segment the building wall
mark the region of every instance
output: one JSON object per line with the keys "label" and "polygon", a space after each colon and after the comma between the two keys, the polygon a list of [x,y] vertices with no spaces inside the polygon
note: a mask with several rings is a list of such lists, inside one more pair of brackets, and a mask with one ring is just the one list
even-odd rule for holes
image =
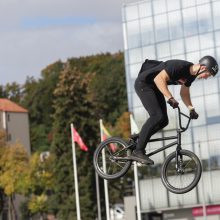
{"label": "building wall", "polygon": [[0,111],[0,130],[4,129],[3,128],[3,112]]}
{"label": "building wall", "polygon": [[124,201],[125,215],[125,220],[132,220],[136,219],[136,200],[134,196],[126,196],[128,197],[124,197]]}
{"label": "building wall", "polygon": [[[155,59],[164,61],[170,59],[184,59],[197,64],[201,56],[210,55],[215,56],[220,64],[220,0],[147,0],[128,4],[125,4],[122,9],[124,38],[124,51],[129,109],[134,115],[135,120],[140,128],[148,116],[139,99],[134,90],[134,82],[141,67],[142,62],[146,59]],[[220,190],[217,186],[219,181],[214,173],[220,171],[220,77],[219,76],[206,80],[196,80],[191,87],[191,98],[194,105],[200,116],[198,120],[194,120],[187,131],[182,135],[182,148],[193,151],[198,155],[202,162],[207,181],[205,195],[205,204],[212,204],[220,202],[218,198],[216,201],[215,195],[220,195]],[[195,190],[181,197],[169,194],[161,183],[159,171],[160,164],[164,161],[164,157],[175,150],[172,148],[151,157],[155,162],[155,166],[150,168],[139,169],[139,174],[140,180],[146,182],[140,182],[143,186],[140,194],[146,198],[142,202],[142,209],[150,211],[155,210],[154,206],[158,205],[159,209],[163,209],[174,206],[188,196],[191,207],[202,202]],[[153,137],[172,136],[176,134],[176,128],[178,127],[177,112],[168,106],[169,125],[161,132],[158,133]],[[183,113],[189,112],[182,102],[179,94],[180,86],[169,86],[170,91],[179,102]],[[170,142],[168,141],[161,143],[156,142],[147,144],[147,153]],[[153,192],[151,186],[154,186],[156,190]],[[197,191],[200,190],[201,180]]]}
{"label": "building wall", "polygon": [[[207,54],[215,56],[220,61],[220,14],[217,12],[220,7],[220,0],[211,1],[207,0],[186,0],[182,1],[178,0],[151,0],[132,4],[128,4],[123,7],[123,19],[125,58],[129,109],[134,113],[136,121],[142,125],[143,116],[148,117],[142,107],[141,103],[134,91],[133,84],[143,61],[147,58],[150,59],[167,60],[172,58],[179,59],[185,59],[194,62],[198,62],[199,58]],[[193,93],[195,98],[195,102],[201,102],[195,97],[200,97],[205,94],[209,95],[198,108],[202,107],[202,114],[207,107],[207,113],[212,117],[220,114],[219,109],[219,100],[214,94],[219,93],[219,82],[216,80],[209,80],[209,83],[199,82],[195,84]],[[170,88],[177,99],[179,97],[179,88],[174,87]],[[216,103],[212,107],[210,103]]]}
{"label": "building wall", "polygon": [[[197,206],[201,205],[205,202],[207,206],[210,202],[213,204],[220,204],[220,191],[218,188],[218,184],[215,184],[220,182],[220,170],[214,170],[211,172],[203,172],[202,177],[199,183],[196,188],[187,193],[183,194],[175,194],[167,191],[165,187],[164,187],[160,178],[154,178],[144,179],[140,180],[140,190],[141,210],[147,212],[164,210],[173,209],[180,209],[193,206]],[[188,178],[185,175],[184,178]]]}
{"label": "building wall", "polygon": [[30,136],[29,123],[28,114],[26,113],[11,112],[7,112],[6,115],[7,126],[6,131],[7,129],[7,134],[8,142],[10,143],[14,143],[17,141],[21,143],[25,148],[29,154],[30,156]]}

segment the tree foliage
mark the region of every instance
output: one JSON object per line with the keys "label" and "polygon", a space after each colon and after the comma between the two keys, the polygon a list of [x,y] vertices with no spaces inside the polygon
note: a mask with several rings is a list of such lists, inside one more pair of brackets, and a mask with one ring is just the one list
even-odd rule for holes
{"label": "tree foliage", "polygon": [[[129,123],[129,114],[127,111],[127,96],[126,91],[123,54],[119,52],[113,55],[108,53],[85,57],[76,58],[72,58],[65,62],[58,61],[48,66],[43,70],[39,79],[29,77],[23,86],[13,85],[9,85],[7,87],[0,87],[0,96],[8,98],[20,104],[29,110],[32,152],[50,150],[54,155],[54,161],[49,164],[53,167],[45,167],[56,177],[55,179],[39,180],[37,174],[42,168],[42,164],[38,164],[36,154],[30,161],[30,168],[32,171],[28,173],[29,190],[28,192],[31,197],[30,202],[34,212],[41,209],[38,201],[42,201],[42,207],[47,207],[46,209],[55,212],[60,220],[76,219],[74,182],[72,166],[72,156],[70,134],[70,123],[74,123],[75,127],[89,148],[89,152],[83,152],[77,147],[76,153],[78,174],[80,190],[80,196],[82,219],[86,220],[95,219],[97,211],[96,202],[95,172],[92,163],[93,152],[100,141],[99,119],[103,119],[108,124],[111,129],[112,134],[127,138],[130,132]],[[116,183],[111,185],[111,192],[114,197],[111,202],[121,201],[123,193],[121,182]],[[54,184],[53,196],[46,196],[46,190],[42,185],[50,185],[50,181]],[[104,189],[101,186],[101,195]]]}
{"label": "tree foliage", "polygon": [[13,197],[15,193],[24,194],[25,190],[25,183],[24,185],[26,175],[28,170],[28,155],[24,148],[21,144],[17,143],[16,143],[12,145],[8,145],[5,141],[4,134],[2,134],[1,137],[0,157],[0,187],[3,189],[4,193],[8,198],[8,214],[9,220],[15,219],[16,220],[17,219],[17,215],[14,204],[14,200]]}
{"label": "tree foliage", "polygon": [[45,194],[49,191],[53,189],[54,183],[54,179],[53,166],[52,164],[54,160],[53,154],[49,156],[43,160],[41,160],[41,157],[39,153],[35,153],[30,157],[29,168],[27,178],[27,179],[29,194],[41,195],[42,193],[46,193]]}
{"label": "tree foliage", "polygon": [[35,153],[29,158],[28,154],[25,149],[21,144],[17,143],[9,145],[5,140],[5,132],[0,131],[0,186],[3,190],[5,195],[8,197],[9,207],[9,219],[17,219],[15,210],[14,205],[14,200],[13,198],[15,194],[23,195],[30,198],[28,207],[32,213],[42,213],[48,211],[48,199],[47,192],[52,191],[54,184],[53,177],[53,169],[52,164],[53,160],[53,156],[48,157],[46,160],[42,161],[40,159],[40,153]]}
{"label": "tree foliage", "polygon": [[60,72],[63,68],[63,63],[60,60],[52,64],[45,68],[42,72],[42,77],[38,81],[33,78],[29,78],[27,79],[23,89],[24,96],[21,104],[29,110],[31,133],[31,139],[32,151],[44,151],[49,150],[51,144],[52,128],[53,121],[51,116],[54,112],[52,105],[54,97],[53,92],[58,82]]}
{"label": "tree foliage", "polygon": [[[88,85],[94,74],[83,74],[77,69],[69,64],[68,63],[65,69],[60,76],[59,83],[54,93],[55,97],[54,106],[56,110],[54,116],[54,127],[53,150],[56,156],[56,188],[55,199],[57,203],[58,218],[63,219],[74,219],[76,215],[75,208],[75,192],[73,186],[74,182],[72,164],[72,157],[70,133],[70,123],[74,123],[74,125],[83,138],[88,146],[93,146],[94,141],[95,140],[89,137],[96,137],[97,129],[94,112],[92,111],[93,107],[92,103],[87,100],[86,98],[88,91]],[[91,154],[83,152],[77,147],[77,161],[79,177],[80,191],[80,199],[83,205],[81,208],[82,215],[82,219],[94,219],[94,207],[93,202],[95,198],[93,190],[94,186],[94,173],[91,165],[89,165],[87,161],[91,161]],[[86,211],[90,209],[90,212]]]}
{"label": "tree foliage", "polygon": [[24,183],[24,176],[26,175],[28,168],[28,155],[23,146],[18,143],[12,145],[1,148],[0,163],[0,186],[3,188],[6,195],[9,196],[13,195],[15,193],[24,193],[24,187],[23,189]]}

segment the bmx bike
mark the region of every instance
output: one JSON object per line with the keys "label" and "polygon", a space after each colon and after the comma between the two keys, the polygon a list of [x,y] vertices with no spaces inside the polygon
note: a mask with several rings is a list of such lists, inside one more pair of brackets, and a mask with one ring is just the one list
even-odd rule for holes
{"label": "bmx bike", "polygon": [[[188,192],[194,188],[198,183],[200,179],[202,171],[201,163],[198,157],[191,151],[182,149],[181,144],[181,134],[187,130],[189,126],[191,119],[190,117],[181,112],[178,106],[178,112],[179,126],[176,131],[178,135],[154,139],[152,139],[148,142],[153,142],[169,140],[175,140],[175,141],[151,152],[145,155],[149,157],[167,149],[173,146],[176,146],[176,150],[172,153],[166,157],[162,165],[161,172],[161,178],[164,185],[169,191],[178,194],[182,194]],[[133,135],[128,142],[127,142],[120,138],[116,137],[111,137],[100,143],[94,153],[93,162],[94,167],[99,176],[107,180],[112,180],[124,176],[127,172],[131,166],[133,161],[130,157],[133,151],[136,147],[138,139],[138,135]],[[182,118],[184,115],[188,120],[185,127],[182,126]]]}

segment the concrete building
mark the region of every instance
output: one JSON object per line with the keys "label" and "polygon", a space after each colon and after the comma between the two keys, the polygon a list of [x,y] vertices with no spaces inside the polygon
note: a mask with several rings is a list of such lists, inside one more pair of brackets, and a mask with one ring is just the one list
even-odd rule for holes
{"label": "concrete building", "polygon": [[[134,82],[137,76],[142,63],[146,59],[154,59],[164,61],[170,59],[182,59],[197,63],[200,58],[205,55],[212,55],[220,62],[220,0],[147,0],[124,5],[122,9],[123,16],[124,48],[129,109],[134,114],[134,118],[140,128],[148,116],[134,90]],[[206,219],[220,220],[220,189],[218,185],[220,181],[220,93],[220,79],[219,76],[206,80],[196,80],[191,87],[191,95],[192,101],[200,116],[198,120],[194,120],[191,124],[189,129],[182,137],[183,148],[193,151],[198,155],[202,162],[204,171],[202,178],[199,183],[197,188],[186,194],[181,195],[177,195],[167,192],[160,180],[160,168],[165,156],[175,150],[174,148],[166,150],[165,154],[161,153],[152,157],[155,162],[155,166],[150,168],[139,169],[139,180],[141,200],[141,210],[143,214],[143,219],[182,219],[187,220],[196,219],[204,219],[201,213],[202,207],[206,207]],[[177,127],[177,112],[168,106],[169,125],[161,132],[154,136],[156,137],[175,135],[175,130]],[[187,113],[187,109],[181,101],[179,93],[180,86],[170,86],[169,88],[176,99],[180,102],[180,106],[183,112]],[[149,151],[159,147],[168,142],[163,143],[150,143],[146,149]]]}
{"label": "concrete building", "polygon": [[4,130],[6,132],[7,138],[7,142],[10,143],[14,143],[17,141],[21,143],[25,148],[29,154],[30,156],[30,135],[29,124],[28,111],[22,107],[11,101],[7,99],[0,99],[0,129]]}
{"label": "concrete building", "polygon": [[[28,111],[22,107],[11,101],[7,99],[2,99],[1,97],[0,102],[0,130],[4,130],[6,133],[7,142],[9,143],[13,143],[18,142],[22,144],[30,156],[31,153],[30,142],[30,135],[29,124]],[[22,218],[20,216],[19,207],[21,202],[24,201],[24,197],[19,195],[15,195],[14,200],[16,211],[18,215],[18,220]],[[5,206],[1,218],[3,220],[7,220],[8,218],[8,211],[7,202],[5,202]]]}

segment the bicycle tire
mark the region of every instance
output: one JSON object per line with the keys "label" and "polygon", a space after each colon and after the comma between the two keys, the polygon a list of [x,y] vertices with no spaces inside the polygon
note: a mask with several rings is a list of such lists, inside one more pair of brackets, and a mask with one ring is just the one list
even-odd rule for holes
{"label": "bicycle tire", "polygon": [[[119,155],[122,156],[129,156],[131,153],[131,149],[128,149],[124,151],[117,151],[120,147],[124,148],[128,147],[127,143],[123,140],[121,138],[115,137],[111,137],[102,142],[97,148],[94,153],[93,162],[94,167],[99,176],[105,179],[110,180],[116,179],[121,177],[125,175],[130,167],[132,162],[131,160],[127,160],[120,162],[120,164],[115,161],[113,161],[109,158],[113,155],[117,155],[117,152],[120,153],[124,152],[124,155]],[[112,172],[110,172],[110,167],[109,167],[104,171],[101,157],[102,159],[102,151],[103,149],[107,149],[107,153],[111,155],[104,156],[106,157],[106,166],[110,166],[109,162],[112,162]],[[114,152],[112,153],[109,147],[111,144],[116,146],[117,144],[118,149]]]}
{"label": "bicycle tire", "polygon": [[[181,155],[186,159],[187,157],[191,159],[192,160],[190,161],[185,160],[185,164],[184,171],[188,170],[189,171],[193,172],[192,174],[188,174],[188,177],[184,172],[183,174],[179,174],[176,169],[175,165],[176,161],[176,152],[171,153],[165,160],[162,166],[161,173],[161,178],[164,185],[169,191],[177,194],[181,194],[186,193],[192,190],[198,183],[200,179],[202,171],[202,168],[201,163],[199,159],[193,152],[186,150],[180,150],[180,155]],[[172,182],[171,184],[171,179],[175,179],[174,178],[175,175],[172,174],[176,174],[175,181],[177,181],[176,177],[179,176],[178,178],[180,179],[184,178],[182,176],[185,174],[185,179],[190,179],[190,177],[193,177],[193,180],[188,185],[181,188],[182,187],[176,187]],[[169,167],[170,165],[173,169],[172,171],[168,171]],[[194,171],[193,169],[193,164],[194,162],[195,169]],[[171,176],[168,176],[168,172],[170,172]],[[179,180],[181,183],[182,185],[182,180]]]}

